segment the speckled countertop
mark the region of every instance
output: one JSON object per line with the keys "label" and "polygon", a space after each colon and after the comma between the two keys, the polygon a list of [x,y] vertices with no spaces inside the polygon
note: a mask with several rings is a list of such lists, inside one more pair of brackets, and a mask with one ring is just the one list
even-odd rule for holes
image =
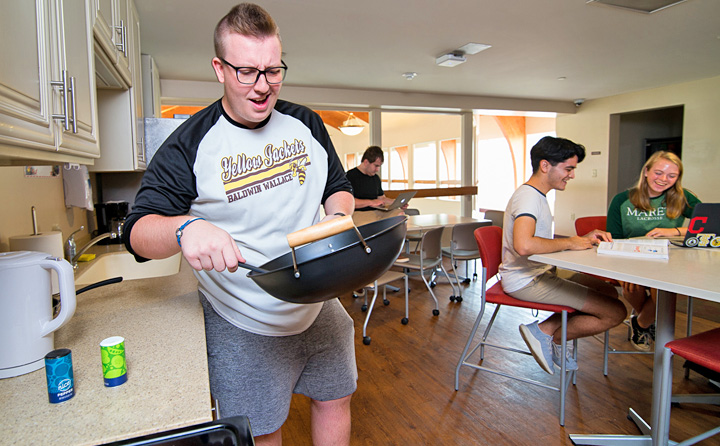
{"label": "speckled countertop", "polygon": [[[179,274],[157,278],[133,280],[94,289],[78,295],[76,312],[70,321],[55,333],[55,348],[70,348],[72,353],[76,395],[71,399],[59,404],[49,404],[44,368],[21,376],[0,380],[0,415],[3,421],[0,431],[0,444],[95,445],[204,422],[212,420],[202,308],[198,300],[197,283],[188,265],[183,260]],[[128,369],[128,382],[118,387],[104,388],[99,343],[109,336],[124,336]]]}

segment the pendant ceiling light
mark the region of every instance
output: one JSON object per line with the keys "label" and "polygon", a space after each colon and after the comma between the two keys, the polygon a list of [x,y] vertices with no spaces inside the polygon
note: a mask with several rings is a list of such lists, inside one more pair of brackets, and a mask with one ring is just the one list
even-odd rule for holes
{"label": "pendant ceiling light", "polygon": [[354,136],[360,134],[363,130],[365,128],[362,121],[356,117],[351,112],[347,120],[345,120],[341,126],[339,126],[340,131],[349,136]]}

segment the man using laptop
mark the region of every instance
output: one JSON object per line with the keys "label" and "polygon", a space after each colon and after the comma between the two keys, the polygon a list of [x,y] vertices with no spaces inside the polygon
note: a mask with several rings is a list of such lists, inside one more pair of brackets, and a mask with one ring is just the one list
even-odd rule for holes
{"label": "man using laptop", "polygon": [[[626,315],[626,309],[613,286],[591,276],[575,273],[566,278],[559,276],[553,267],[529,260],[528,256],[567,250],[587,250],[601,241],[612,240],[606,231],[595,230],[586,235],[561,238],[553,238],[553,219],[546,196],[552,190],[563,191],[575,174],[575,168],[585,157],[585,148],[565,138],[544,137],[530,150],[533,173],[528,181],[520,186],[511,197],[504,213],[501,276],[501,284],[506,293],[520,300],[572,307],[578,311],[568,315],[567,328],[567,340],[595,335],[622,323]],[[542,321],[520,326],[520,333],[539,365],[548,373],[554,374],[554,364],[559,366],[561,359],[561,317],[559,312]],[[568,351],[567,370],[576,370],[578,366]]]}
{"label": "man using laptop", "polygon": [[364,153],[360,164],[346,173],[347,178],[352,185],[355,202],[355,210],[360,211],[370,211],[378,207],[390,205],[394,200],[386,197],[382,188],[381,180],[378,174],[384,161],[384,155],[382,149],[377,146],[369,146]]}

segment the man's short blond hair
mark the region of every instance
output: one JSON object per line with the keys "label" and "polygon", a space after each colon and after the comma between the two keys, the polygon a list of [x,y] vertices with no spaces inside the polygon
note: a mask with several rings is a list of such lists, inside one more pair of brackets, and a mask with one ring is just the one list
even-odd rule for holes
{"label": "man's short blond hair", "polygon": [[246,36],[261,38],[276,36],[280,39],[279,29],[274,20],[266,10],[256,4],[248,3],[241,3],[232,8],[229,13],[222,18],[218,23],[215,29],[214,36],[214,44],[216,57],[225,57],[225,49],[223,45],[225,34],[232,32]]}

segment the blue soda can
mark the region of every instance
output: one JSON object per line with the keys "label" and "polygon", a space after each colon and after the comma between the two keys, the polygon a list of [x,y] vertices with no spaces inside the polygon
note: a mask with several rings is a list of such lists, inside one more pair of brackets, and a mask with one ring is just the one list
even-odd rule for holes
{"label": "blue soda can", "polygon": [[71,350],[65,348],[53,350],[45,356],[45,365],[49,402],[52,403],[59,403],[71,399],[75,394]]}

